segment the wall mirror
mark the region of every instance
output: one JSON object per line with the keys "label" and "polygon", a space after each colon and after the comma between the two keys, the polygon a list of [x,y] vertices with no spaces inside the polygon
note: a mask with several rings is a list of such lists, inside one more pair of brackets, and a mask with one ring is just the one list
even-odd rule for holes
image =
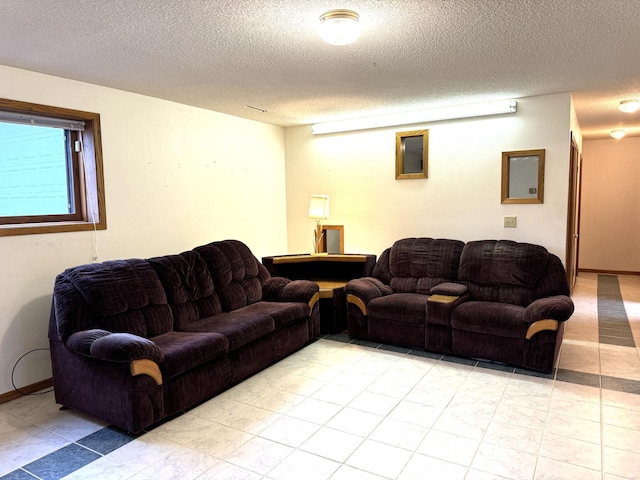
{"label": "wall mirror", "polygon": [[502,153],[502,183],[501,204],[530,204],[543,203],[544,193],[544,174],[545,152],[544,148],[539,150],[529,150],[505,152]]}
{"label": "wall mirror", "polygon": [[428,174],[428,130],[415,130],[417,131],[399,132],[396,133],[396,179],[406,179],[427,178]]}
{"label": "wall mirror", "polygon": [[322,239],[320,247],[320,252],[334,254],[344,253],[344,227],[341,225],[322,225]]}

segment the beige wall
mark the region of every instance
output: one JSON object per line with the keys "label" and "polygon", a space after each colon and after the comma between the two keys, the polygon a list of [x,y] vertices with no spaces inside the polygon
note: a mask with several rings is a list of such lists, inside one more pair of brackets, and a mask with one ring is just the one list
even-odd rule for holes
{"label": "beige wall", "polygon": [[[11,99],[101,113],[108,229],[96,233],[95,240],[100,260],[160,255],[180,252],[211,241],[234,238],[245,241],[258,257],[287,249],[283,128],[240,119],[209,111],[115,90],[0,66],[0,96]],[[20,356],[33,348],[47,348],[47,326],[54,276],[65,268],[94,261],[94,234],[89,232],[0,237],[0,367],[0,394],[11,391],[11,369]],[[16,368],[16,382],[19,387],[51,377],[48,351],[28,354]]]}
{"label": "beige wall", "polygon": [[[311,251],[314,221],[307,217],[309,197],[315,192],[331,195],[331,218],[324,223],[345,225],[345,251],[379,253],[396,239],[408,236],[428,236],[464,239],[503,238],[542,244],[564,259],[571,97],[565,94],[520,99],[517,114],[491,118],[450,121],[409,127],[430,129],[429,179],[395,181],[395,132],[410,129],[402,127],[312,137],[309,127],[281,128],[125,92],[0,66],[0,90],[6,98],[101,113],[103,140],[108,227],[107,231],[0,237],[0,394],[11,390],[11,369],[19,357],[31,349],[47,347],[46,331],[54,276],[67,267],[93,261],[96,249],[99,261],[116,258],[145,257],[179,252],[213,240],[235,237],[246,242],[257,256]],[[501,151],[546,148],[545,204],[541,205],[501,205],[500,199]],[[16,370],[16,384],[27,385],[51,376],[47,351],[26,355]],[[503,229],[503,215],[518,215],[518,228]]]}
{"label": "beige wall", "polygon": [[582,189],[580,229],[579,269],[583,269],[640,273],[640,138],[624,138],[619,140],[596,140],[583,142]]}
{"label": "beige wall", "polygon": [[[286,128],[287,214],[290,252],[307,252],[311,250],[314,221],[306,217],[310,195],[316,193],[330,195],[331,217],[323,223],[345,225],[345,252],[379,254],[397,239],[412,236],[424,236],[467,240],[497,238],[541,244],[564,260],[566,243],[567,187],[568,182],[570,130],[572,119],[570,93],[519,99],[517,114],[335,134],[312,136],[309,127]],[[501,205],[501,153],[508,150],[546,149],[544,205]],[[430,128],[428,179],[414,180],[395,180],[395,131]],[[517,228],[503,228],[503,215],[517,215]]]}

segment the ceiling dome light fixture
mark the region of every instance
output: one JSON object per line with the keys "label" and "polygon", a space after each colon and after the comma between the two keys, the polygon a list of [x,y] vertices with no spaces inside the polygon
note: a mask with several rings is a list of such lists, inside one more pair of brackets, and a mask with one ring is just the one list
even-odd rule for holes
{"label": "ceiling dome light fixture", "polygon": [[624,129],[615,129],[610,131],[610,136],[615,139],[619,139],[624,137],[626,133]]}
{"label": "ceiling dome light fixture", "polygon": [[621,101],[619,106],[619,110],[626,113],[633,113],[639,110],[640,108],[640,101],[637,99],[632,99],[630,100],[625,100]]}
{"label": "ceiling dome light fixture", "polygon": [[355,11],[342,9],[338,9],[325,12],[320,17],[320,36],[328,43],[334,45],[346,45],[354,42],[358,37],[360,33],[359,15]]}

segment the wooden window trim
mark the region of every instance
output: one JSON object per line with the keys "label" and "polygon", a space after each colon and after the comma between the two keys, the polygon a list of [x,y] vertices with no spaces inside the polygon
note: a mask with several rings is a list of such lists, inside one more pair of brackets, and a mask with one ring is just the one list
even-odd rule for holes
{"label": "wooden window trim", "polygon": [[[80,214],[79,219],[70,221],[55,221],[51,218],[43,217],[33,217],[33,223],[17,223],[0,225],[0,236],[7,236],[33,234],[103,230],[107,229],[101,134],[100,115],[95,113],[5,99],[0,99],[0,110],[84,121],[86,129],[80,133],[83,145],[84,165],[76,157],[73,161],[78,162],[73,174],[79,176],[73,180],[78,180],[82,193],[81,198],[76,198],[76,207]],[[86,171],[83,170],[86,165]]]}

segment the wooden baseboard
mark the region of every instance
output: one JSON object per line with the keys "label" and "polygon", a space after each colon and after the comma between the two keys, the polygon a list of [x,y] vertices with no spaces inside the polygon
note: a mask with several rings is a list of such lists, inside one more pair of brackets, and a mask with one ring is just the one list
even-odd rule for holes
{"label": "wooden baseboard", "polygon": [[640,272],[630,271],[607,270],[597,269],[587,269],[579,268],[578,273],[582,272],[583,273],[599,273],[603,274],[622,275],[640,275]]}
{"label": "wooden baseboard", "polygon": [[31,394],[39,391],[53,386],[53,382],[52,378],[49,378],[24,387],[20,387],[20,392],[14,390],[0,395],[0,404],[6,403],[13,400],[17,399],[27,394]]}

